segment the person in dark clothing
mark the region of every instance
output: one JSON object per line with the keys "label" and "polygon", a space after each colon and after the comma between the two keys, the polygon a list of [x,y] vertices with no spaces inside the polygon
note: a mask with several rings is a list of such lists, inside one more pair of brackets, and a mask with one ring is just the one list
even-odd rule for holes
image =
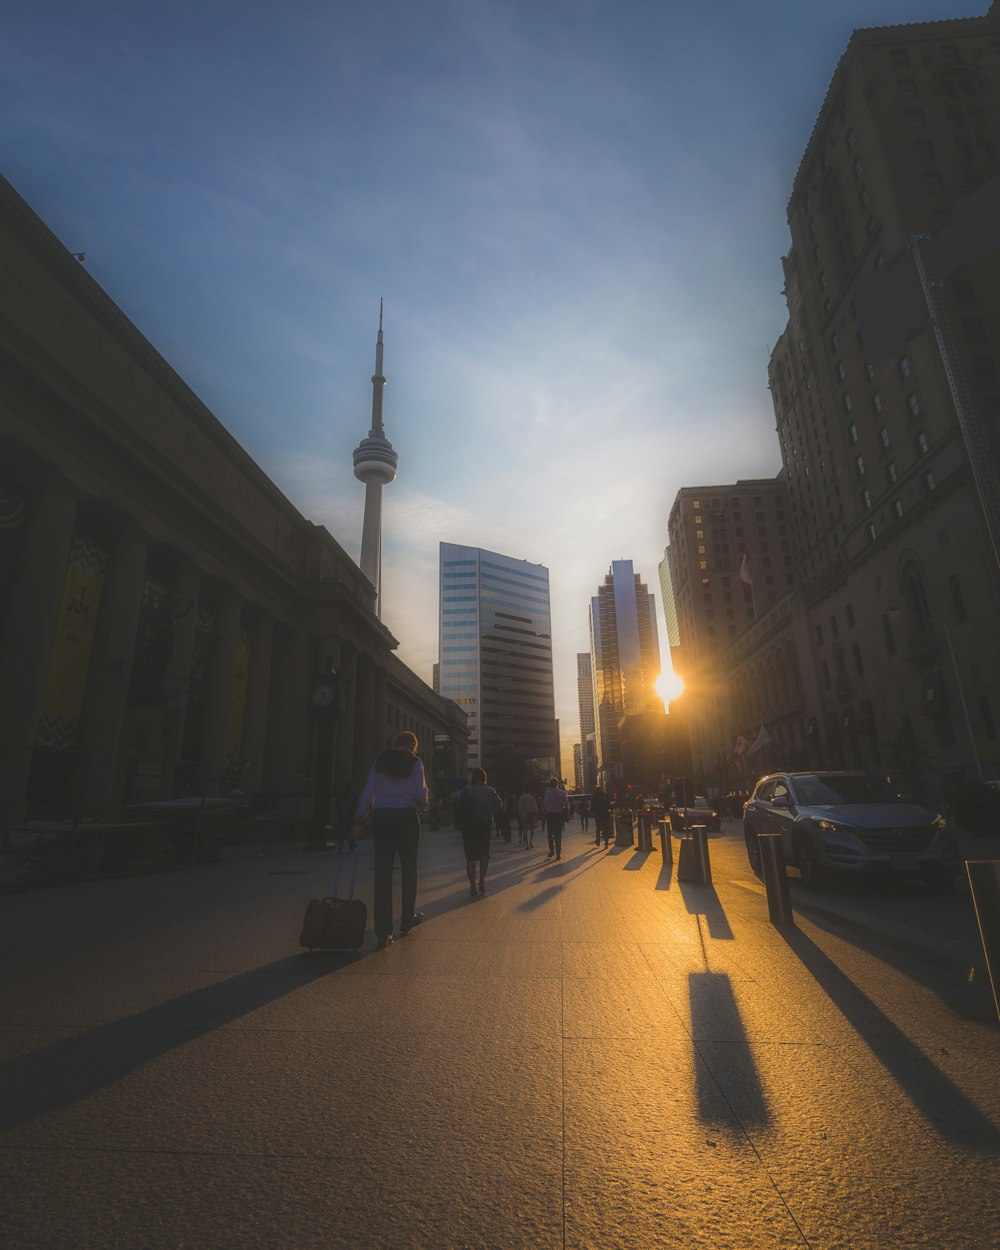
{"label": "person in dark clothing", "polygon": [[610,801],[600,785],[596,785],[590,803],[590,810],[595,820],[595,845],[599,846],[603,837],[605,848],[609,846],[611,827],[611,814]]}
{"label": "person in dark clothing", "polygon": [[358,806],[350,838],[352,845],[361,835],[365,817],[371,812],[374,849],[374,895],[373,916],[378,948],[383,949],[392,943],[393,916],[392,875],[397,854],[401,865],[401,933],[405,935],[422,920],[422,914],[415,911],[417,883],[417,858],[420,828],[419,811],[427,806],[428,792],[423,764],[417,754],[418,742],[414,733],[402,732],[397,736],[394,747],[385,751],[374,761]]}
{"label": "person in dark clothing", "polygon": [[471,898],[477,897],[476,876],[476,866],[478,861],[479,869],[478,895],[485,895],[485,882],[490,856],[491,829],[493,819],[502,810],[502,802],[497,792],[487,784],[487,774],[482,768],[471,770],[469,785],[465,787],[456,800],[456,809],[459,813],[459,824],[466,862]]}
{"label": "person in dark clothing", "polygon": [[552,777],[547,784],[547,788],[542,799],[541,810],[545,820],[549,847],[548,858],[561,859],[562,839],[563,829],[569,813],[569,804],[567,794],[560,788],[559,779]]}

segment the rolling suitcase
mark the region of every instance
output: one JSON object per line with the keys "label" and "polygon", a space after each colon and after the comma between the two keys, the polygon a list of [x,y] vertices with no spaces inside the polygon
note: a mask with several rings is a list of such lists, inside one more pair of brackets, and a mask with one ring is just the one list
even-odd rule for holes
{"label": "rolling suitcase", "polygon": [[346,900],[338,897],[346,853],[346,841],[341,846],[331,897],[311,900],[307,905],[300,937],[300,946],[310,949],[360,949],[367,926],[367,907],[363,901],[354,899],[360,856],[360,843],[354,850],[351,880]]}

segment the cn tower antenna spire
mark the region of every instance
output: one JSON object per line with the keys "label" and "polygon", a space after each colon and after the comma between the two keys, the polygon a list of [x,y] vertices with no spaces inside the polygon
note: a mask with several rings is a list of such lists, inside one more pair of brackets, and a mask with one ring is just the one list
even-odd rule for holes
{"label": "cn tower antenna spire", "polygon": [[375,357],[375,371],[371,379],[373,388],[371,426],[368,435],[353,452],[354,474],[365,486],[365,504],[360,562],[361,571],[372,583],[376,591],[375,610],[381,616],[381,499],[383,486],[395,479],[398,460],[397,454],[384,435],[383,416],[383,393],[386,381],[383,371],[383,300],[380,299],[379,318]]}

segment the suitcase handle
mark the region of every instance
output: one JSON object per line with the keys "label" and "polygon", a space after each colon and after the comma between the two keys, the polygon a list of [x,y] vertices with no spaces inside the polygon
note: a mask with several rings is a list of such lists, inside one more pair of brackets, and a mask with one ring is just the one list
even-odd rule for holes
{"label": "suitcase handle", "polygon": [[[332,894],[333,899],[338,897],[345,859],[347,846],[347,838],[341,841],[336,872],[333,883]],[[353,865],[350,885],[346,901],[352,901],[354,894],[359,870],[360,852],[360,841],[354,844]]]}

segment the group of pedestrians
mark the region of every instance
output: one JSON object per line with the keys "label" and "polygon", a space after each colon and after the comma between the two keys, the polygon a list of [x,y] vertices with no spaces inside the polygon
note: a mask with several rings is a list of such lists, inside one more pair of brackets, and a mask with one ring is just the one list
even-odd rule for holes
{"label": "group of pedestrians", "polygon": [[[416,736],[408,731],[398,734],[393,747],[381,753],[374,762],[357,805],[348,838],[353,847],[370,821],[374,852],[373,919],[378,948],[383,950],[393,942],[393,911],[392,878],[397,857],[401,868],[401,934],[405,935],[421,922],[424,915],[416,910],[417,863],[420,829],[420,811],[428,805],[428,790]],[[494,821],[503,834],[505,816],[508,842],[511,816],[517,816],[520,847],[533,850],[534,836],[539,820],[544,823],[548,845],[547,859],[561,860],[563,830],[570,815],[570,802],[557,777],[550,778],[539,801],[527,785],[515,802],[508,805],[488,783],[485,770],[476,767],[455,802],[455,822],[461,833],[471,899],[485,895]],[[610,834],[610,804],[598,785],[581,822],[585,830],[587,815],[594,815],[598,845],[603,835],[607,847]]]}

